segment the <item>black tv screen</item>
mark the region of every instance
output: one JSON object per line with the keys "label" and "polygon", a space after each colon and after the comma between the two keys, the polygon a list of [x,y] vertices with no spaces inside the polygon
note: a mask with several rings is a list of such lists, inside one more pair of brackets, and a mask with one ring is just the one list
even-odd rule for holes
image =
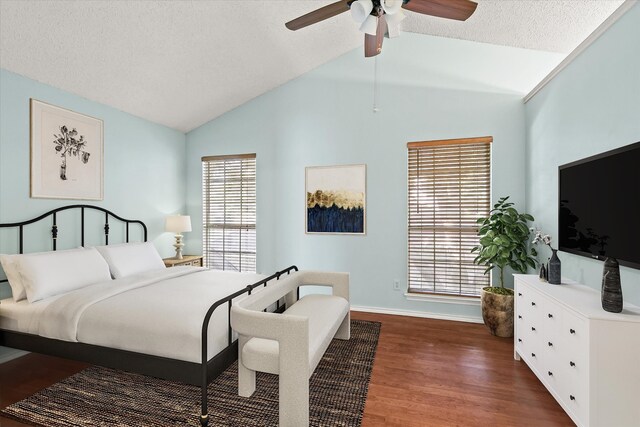
{"label": "black tv screen", "polygon": [[640,142],[565,165],[559,167],[559,250],[603,260],[609,257],[616,258],[620,264],[640,270]]}

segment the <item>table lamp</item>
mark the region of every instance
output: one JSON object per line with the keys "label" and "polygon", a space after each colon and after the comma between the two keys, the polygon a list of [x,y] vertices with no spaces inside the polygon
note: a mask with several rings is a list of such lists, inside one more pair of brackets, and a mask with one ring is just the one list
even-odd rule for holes
{"label": "table lamp", "polygon": [[182,232],[192,232],[191,221],[190,216],[186,215],[173,215],[166,217],[165,227],[165,231],[177,233],[175,235],[176,242],[173,246],[175,247],[176,253],[175,259],[183,259],[182,250],[184,243],[182,243]]}

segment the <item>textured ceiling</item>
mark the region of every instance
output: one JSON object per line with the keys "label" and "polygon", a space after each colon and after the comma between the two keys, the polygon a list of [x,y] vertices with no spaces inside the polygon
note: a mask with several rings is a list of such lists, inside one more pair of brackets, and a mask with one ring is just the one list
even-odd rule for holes
{"label": "textured ceiling", "polygon": [[[331,2],[323,1],[115,1],[109,0],[77,1],[0,0],[0,67],[152,121],[186,132],[312,69],[362,45],[362,37],[348,12],[313,26],[292,33],[284,27],[284,22]],[[408,17],[403,23],[402,30],[525,48],[568,53],[587,36],[624,1],[620,0],[594,1],[480,0],[476,13],[466,22],[454,22],[407,12]]]}
{"label": "textured ceiling", "polygon": [[479,3],[475,13],[465,22],[459,22],[427,17],[412,13],[407,13],[407,18],[402,22],[404,31],[463,39],[509,46],[568,54],[576,47],[625,1],[623,0],[473,0]]}

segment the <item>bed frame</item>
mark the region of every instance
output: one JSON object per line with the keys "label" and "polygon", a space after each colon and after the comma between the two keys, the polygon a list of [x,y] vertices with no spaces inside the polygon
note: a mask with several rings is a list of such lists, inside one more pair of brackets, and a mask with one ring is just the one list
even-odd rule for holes
{"label": "bed frame", "polygon": [[[207,385],[237,359],[238,343],[233,338],[230,322],[230,314],[233,299],[244,294],[251,294],[253,289],[260,286],[267,286],[268,282],[279,279],[283,275],[299,269],[293,265],[212,303],[203,320],[201,342],[201,363],[189,362],[129,351],[94,345],[46,338],[35,335],[0,329],[0,345],[17,349],[59,357],[184,383],[201,386],[201,409],[200,422],[202,426],[208,425],[208,418]],[[102,207],[81,204],[65,206],[52,210],[34,218],[21,222],[0,224],[0,228],[19,228],[19,254],[24,252],[24,226],[52,217],[51,231],[52,249],[57,251],[57,242],[59,231],[57,223],[57,213],[65,210],[80,209],[80,226],[81,246],[85,245],[85,210],[96,210],[105,213],[103,230],[105,244],[109,244],[110,217],[125,224],[125,242],[129,243],[129,231],[131,223],[141,226],[143,231],[143,240],[147,242],[147,227],[142,221],[125,219]],[[208,360],[208,331],[210,319],[216,309],[224,304],[228,305],[228,346],[212,358]],[[276,312],[283,312],[285,307],[277,302]],[[9,281],[3,278],[0,283]]]}

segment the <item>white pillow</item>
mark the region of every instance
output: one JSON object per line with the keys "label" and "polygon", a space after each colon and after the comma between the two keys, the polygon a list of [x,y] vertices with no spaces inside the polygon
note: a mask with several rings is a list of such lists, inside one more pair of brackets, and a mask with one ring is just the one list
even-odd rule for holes
{"label": "white pillow", "polygon": [[161,257],[151,242],[143,243],[128,243],[95,247],[108,263],[112,276],[117,279],[148,271],[164,269],[165,267]]}
{"label": "white pillow", "polygon": [[19,255],[12,255],[0,254],[0,262],[7,278],[12,291],[12,294],[14,301],[18,301],[26,299],[26,292],[19,272],[17,268],[16,259]]}
{"label": "white pillow", "polygon": [[33,302],[52,296],[60,294],[101,282],[111,280],[107,263],[94,248],[87,249],[76,249],[35,254],[20,255],[16,262],[25,288],[28,301]]}

